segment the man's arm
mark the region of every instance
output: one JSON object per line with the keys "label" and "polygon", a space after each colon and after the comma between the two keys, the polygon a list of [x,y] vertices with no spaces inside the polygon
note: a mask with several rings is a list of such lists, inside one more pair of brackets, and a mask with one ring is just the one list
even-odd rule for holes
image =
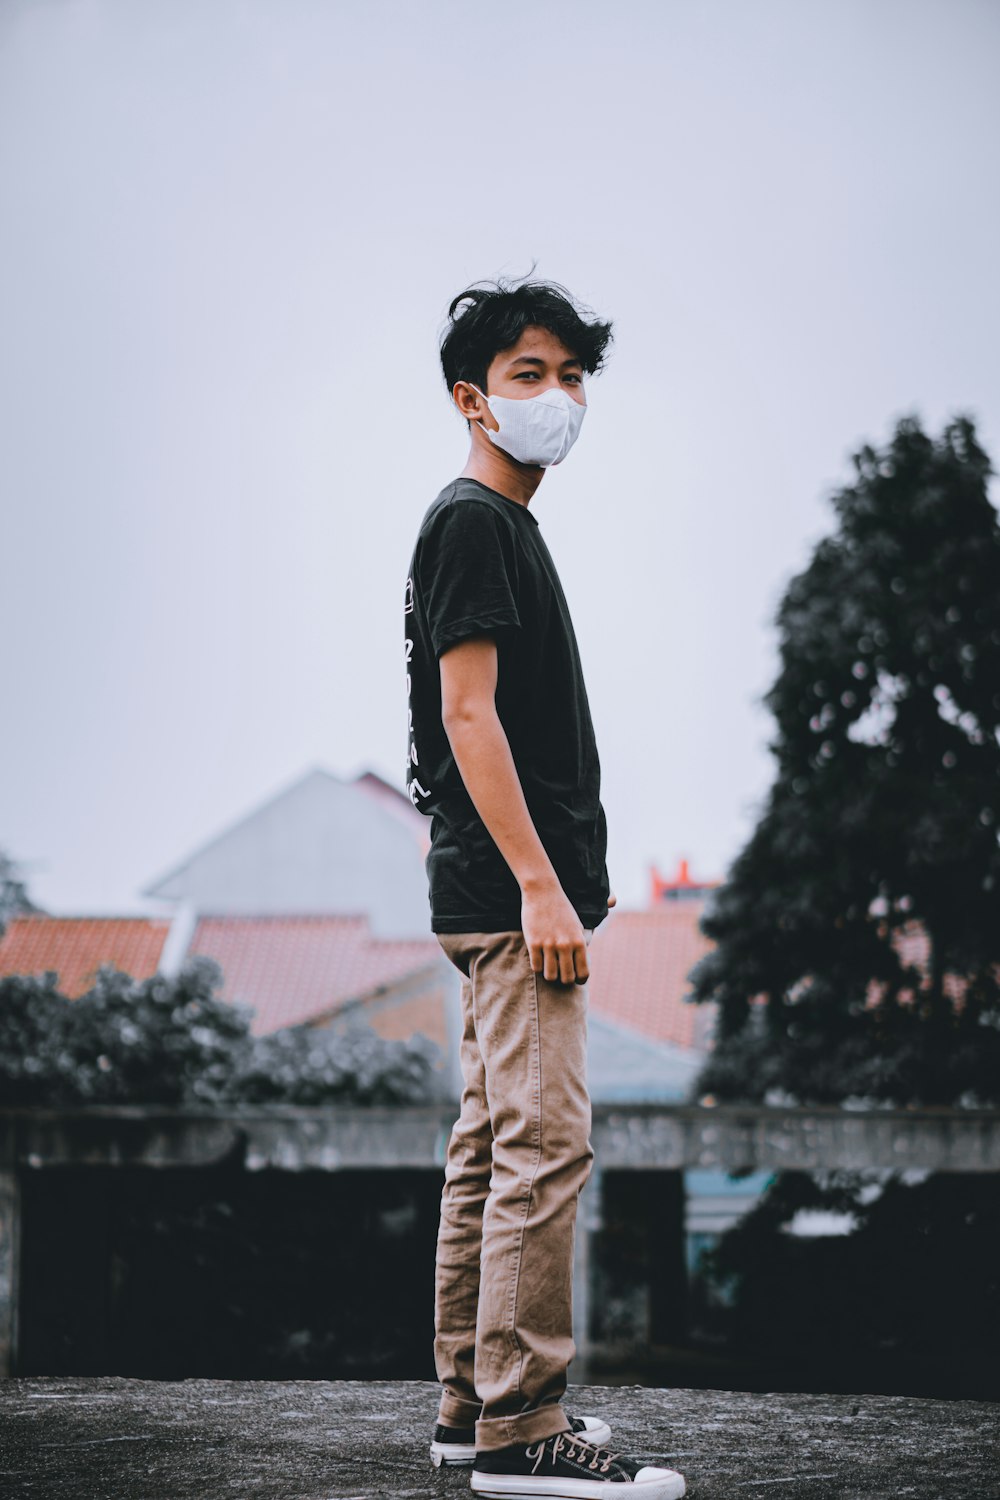
{"label": "man's arm", "polygon": [[479,815],[520,885],[522,926],[532,968],[551,981],[583,983],[589,976],[584,927],[562,888],[531,819],[504,728],[497,713],[495,701],[498,673],[496,642],[489,636],[466,638],[440,656],[443,724],[467,791]]}

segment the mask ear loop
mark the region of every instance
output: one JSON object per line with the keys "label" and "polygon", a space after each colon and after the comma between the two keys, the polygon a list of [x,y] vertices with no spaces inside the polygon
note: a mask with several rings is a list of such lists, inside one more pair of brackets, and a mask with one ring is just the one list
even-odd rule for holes
{"label": "mask ear loop", "polygon": [[[489,399],[486,395],[474,382],[468,381],[467,384],[480,396],[492,413],[492,409],[489,404]],[[490,431],[481,417],[473,419],[478,421],[489,439]]]}

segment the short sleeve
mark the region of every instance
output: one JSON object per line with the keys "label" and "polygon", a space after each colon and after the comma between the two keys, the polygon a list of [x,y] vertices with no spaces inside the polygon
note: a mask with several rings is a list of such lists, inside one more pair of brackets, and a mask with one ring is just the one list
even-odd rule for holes
{"label": "short sleeve", "polygon": [[414,583],[420,597],[436,657],[466,637],[521,626],[516,602],[517,564],[509,531],[490,506],[475,500],[452,499],[430,520],[421,540]]}

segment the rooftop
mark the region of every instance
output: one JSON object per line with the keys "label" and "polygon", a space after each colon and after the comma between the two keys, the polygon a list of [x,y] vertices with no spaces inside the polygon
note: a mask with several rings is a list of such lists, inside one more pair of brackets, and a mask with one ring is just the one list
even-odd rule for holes
{"label": "rooftop", "polygon": [[[49,1500],[128,1494],[147,1500],[201,1500],[221,1493],[254,1500],[439,1500],[470,1494],[468,1469],[434,1470],[429,1463],[428,1446],[438,1390],[431,1382],[238,1381],[194,1379],[166,1383],[127,1378],[49,1378],[9,1379],[0,1383],[4,1414],[0,1459],[6,1500],[44,1495]],[[686,1475],[689,1500],[732,1500],[733,1495],[781,1495],[784,1500],[938,1500],[995,1500],[1000,1490],[1000,1406],[985,1403],[861,1395],[752,1394],[713,1390],[571,1387],[566,1405],[572,1412],[603,1415],[612,1426],[615,1450],[678,1468]]]}
{"label": "rooftop", "polygon": [[0,933],[0,976],[57,972],[60,992],[75,999],[91,988],[101,964],[112,964],[140,981],[156,974],[171,925],[169,918],[125,916],[121,917],[55,916],[40,912],[10,917],[5,932]]}
{"label": "rooftop", "polygon": [[707,1049],[714,1006],[690,1004],[685,997],[692,991],[686,976],[694,965],[714,945],[700,932],[699,919],[705,903],[697,898],[679,902],[670,902],[646,911],[614,910],[595,932],[587,955],[591,972],[590,1005],[593,1012],[654,1040],[685,1049]]}

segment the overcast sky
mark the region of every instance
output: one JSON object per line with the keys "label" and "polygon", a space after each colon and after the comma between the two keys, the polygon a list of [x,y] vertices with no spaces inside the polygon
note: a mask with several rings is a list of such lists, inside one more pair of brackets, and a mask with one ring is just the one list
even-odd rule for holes
{"label": "overcast sky", "polygon": [[407,742],[402,640],[403,580],[422,513],[465,462],[465,432],[440,383],[436,343],[448,302],[468,281],[538,268],[616,324],[614,356],[587,389],[591,410],[579,443],[532,500],[574,613],[602,761],[611,880],[624,904],[645,904],[650,862],[669,873],[685,854],[696,876],[721,877],[749,834],[772,779],[771,722],[760,701],[777,671],[774,613],[786,584],[833,522],[829,492],[851,476],[849,453],[913,411],[936,433],[955,412],[968,412],[1000,465],[1000,6],[993,0],[509,0],[502,5],[453,0],[5,0],[0,7],[0,632],[0,846],[22,864],[33,898],[58,914],[159,910],[137,891],[207,839],[317,764],[345,777],[370,767],[402,786]]}

